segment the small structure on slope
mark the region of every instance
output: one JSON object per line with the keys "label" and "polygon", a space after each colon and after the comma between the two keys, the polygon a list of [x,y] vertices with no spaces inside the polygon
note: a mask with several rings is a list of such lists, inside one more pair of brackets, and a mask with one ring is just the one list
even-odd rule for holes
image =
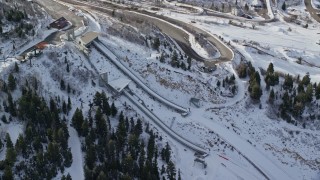
{"label": "small structure on slope", "polygon": [[79,37],[77,42],[80,44],[78,45],[80,45],[87,48],[90,47],[91,43],[95,40],[98,39],[99,33],[97,32],[90,31],[92,32],[88,32],[84,34],[80,37]]}
{"label": "small structure on slope", "polygon": [[204,66],[202,67],[203,71],[203,72],[208,73],[210,73],[216,70],[217,68],[217,67],[214,61],[205,61],[203,62]]}
{"label": "small structure on slope", "polygon": [[67,39],[68,41],[72,41],[75,40],[75,35],[74,28],[72,28],[66,32]]}
{"label": "small structure on slope", "polygon": [[76,43],[77,47],[87,55],[90,53],[90,50],[88,49],[93,41],[97,39],[98,39],[99,34],[100,33],[96,32],[90,31],[92,32],[88,32],[79,37],[76,38]]}
{"label": "small structure on slope", "polygon": [[106,87],[108,83],[108,72],[104,72],[104,73],[99,74],[99,86],[102,87]]}
{"label": "small structure on slope", "polygon": [[112,87],[113,90],[118,94],[119,94],[128,86],[131,81],[131,80],[123,78],[118,78],[120,79],[116,79],[109,82],[108,83],[109,86]]}
{"label": "small structure on slope", "polygon": [[131,81],[131,80],[124,78],[120,78],[110,81],[108,81],[108,72],[104,72],[104,73],[99,74],[99,86],[102,87],[111,87],[117,95],[121,94],[122,91],[128,86]]}
{"label": "small structure on slope", "polygon": [[190,106],[191,104],[198,108],[201,106],[200,101],[200,99],[192,97],[193,98],[190,98],[189,102]]}
{"label": "small structure on slope", "polygon": [[196,162],[202,164],[204,169],[207,167],[207,163],[205,162],[206,161],[199,158],[195,158],[194,161],[195,164]]}

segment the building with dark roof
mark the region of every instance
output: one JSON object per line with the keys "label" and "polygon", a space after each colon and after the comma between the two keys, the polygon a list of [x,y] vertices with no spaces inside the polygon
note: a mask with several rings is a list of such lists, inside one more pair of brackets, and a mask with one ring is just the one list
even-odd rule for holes
{"label": "building with dark roof", "polygon": [[68,27],[69,22],[63,17],[60,18],[51,23],[50,26],[51,28],[62,29],[66,27],[67,25]]}

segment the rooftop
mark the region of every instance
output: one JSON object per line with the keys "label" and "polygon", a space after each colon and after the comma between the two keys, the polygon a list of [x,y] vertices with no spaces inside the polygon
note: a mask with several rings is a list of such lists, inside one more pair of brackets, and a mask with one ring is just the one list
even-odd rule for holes
{"label": "rooftop", "polygon": [[112,88],[118,92],[121,92],[124,88],[128,86],[131,81],[131,80],[123,78],[121,78],[111,81],[108,82],[108,83]]}
{"label": "rooftop", "polygon": [[61,29],[67,26],[68,25],[68,21],[63,17],[60,18],[56,20],[50,24],[51,27]]}
{"label": "rooftop", "polygon": [[81,41],[85,44],[83,45],[86,45],[90,43],[95,39],[98,37],[99,33],[97,32],[88,32],[84,34],[80,37]]}

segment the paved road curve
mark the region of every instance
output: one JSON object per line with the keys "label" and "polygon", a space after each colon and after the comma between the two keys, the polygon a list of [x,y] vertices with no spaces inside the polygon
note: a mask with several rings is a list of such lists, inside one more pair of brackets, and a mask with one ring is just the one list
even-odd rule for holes
{"label": "paved road curve", "polygon": [[320,13],[320,10],[316,9],[313,8],[311,2],[311,0],[304,0],[305,4],[306,7],[308,12],[309,12],[313,19],[314,19],[318,22],[320,23],[320,15],[316,14],[319,13]]}

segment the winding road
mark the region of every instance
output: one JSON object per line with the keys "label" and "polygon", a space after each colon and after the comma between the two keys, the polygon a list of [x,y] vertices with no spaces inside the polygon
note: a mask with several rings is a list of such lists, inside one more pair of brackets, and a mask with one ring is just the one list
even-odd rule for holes
{"label": "winding road", "polygon": [[[131,10],[126,7],[120,6],[116,8],[122,8],[122,11],[118,13],[122,13],[128,17],[135,17],[133,18],[144,20],[155,25],[164,33],[173,38],[187,55],[200,62],[204,62],[206,66],[211,67],[218,63],[223,62],[230,61],[233,59],[234,55],[233,51],[225,44],[215,36],[206,31],[203,30],[192,25],[178,20],[148,12],[149,11],[137,10]],[[212,44],[217,48],[220,53],[220,57],[212,59],[206,59],[202,57],[193,50],[189,41],[189,34],[195,34],[193,33],[201,34]],[[101,12],[110,14],[114,10],[111,8],[102,7],[97,4],[95,4],[73,0],[60,0],[60,1],[87,8]],[[114,6],[114,4],[110,4]]]}
{"label": "winding road", "polygon": [[320,22],[320,10],[318,9],[313,8],[312,4],[311,3],[312,0],[304,0],[305,5],[307,10],[310,14],[314,20],[316,20],[319,24]]}

